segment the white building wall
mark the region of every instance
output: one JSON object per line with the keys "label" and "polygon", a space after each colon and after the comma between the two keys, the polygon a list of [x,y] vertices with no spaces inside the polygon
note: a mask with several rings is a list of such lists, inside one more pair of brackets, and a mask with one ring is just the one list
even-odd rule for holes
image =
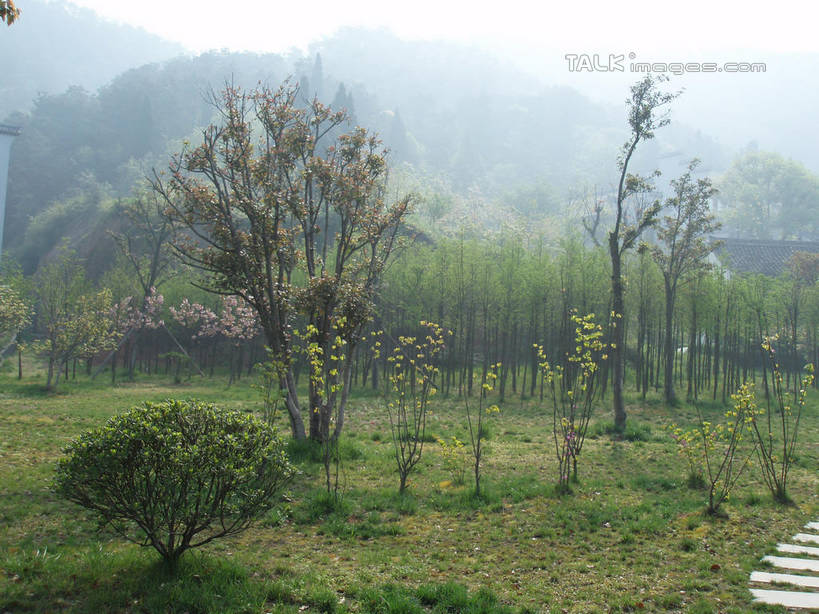
{"label": "white building wall", "polygon": [[15,135],[5,133],[0,130],[0,257],[2,257],[2,245],[4,226],[6,199],[8,172],[11,145]]}

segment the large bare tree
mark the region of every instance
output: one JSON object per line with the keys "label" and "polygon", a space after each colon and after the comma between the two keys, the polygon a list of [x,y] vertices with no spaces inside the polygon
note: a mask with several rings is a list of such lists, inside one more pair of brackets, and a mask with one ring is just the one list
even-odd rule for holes
{"label": "large bare tree", "polygon": [[[273,359],[294,437],[306,438],[305,411],[311,439],[325,441],[341,432],[349,387],[353,352],[371,313],[378,280],[397,242],[399,225],[409,209],[410,196],[388,205],[385,193],[387,170],[386,153],[379,140],[360,127],[345,133],[348,117],[345,111],[334,111],[314,99],[305,109],[298,106],[297,88],[286,84],[275,90],[263,87],[249,93],[230,86],[213,99],[221,119],[203,131],[202,144],[186,148],[171,160],[169,176],[154,174],[153,187],[165,201],[168,215],[189,232],[174,244],[183,261],[208,273],[201,285],[212,292],[242,296],[258,313]],[[304,349],[310,372],[306,404],[297,392],[294,364],[299,347]]]}

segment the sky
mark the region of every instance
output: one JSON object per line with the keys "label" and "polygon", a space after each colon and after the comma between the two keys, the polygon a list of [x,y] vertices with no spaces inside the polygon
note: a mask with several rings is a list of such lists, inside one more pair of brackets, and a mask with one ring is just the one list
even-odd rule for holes
{"label": "sky", "polygon": [[279,2],[261,0],[71,0],[75,4],[92,9],[110,19],[142,27],[165,38],[176,41],[195,52],[218,49],[282,52],[294,47],[305,48],[308,43],[343,26],[386,27],[404,39],[447,39],[522,52],[551,54],[588,53],[598,50],[606,53],[675,54],[662,61],[687,60],[683,55],[748,50],[789,52],[819,51],[819,37],[815,37],[815,23],[805,1],[781,0],[772,6],[770,2],[691,0],[683,4],[642,0],[627,2],[540,3],[510,0],[482,5],[473,1],[419,0],[398,3],[381,0],[324,0]]}

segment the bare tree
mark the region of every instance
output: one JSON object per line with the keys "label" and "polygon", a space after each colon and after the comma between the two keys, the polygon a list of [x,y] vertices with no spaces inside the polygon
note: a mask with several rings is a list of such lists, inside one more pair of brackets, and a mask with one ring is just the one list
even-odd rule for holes
{"label": "bare tree", "polygon": [[[352,357],[364,325],[370,320],[379,278],[397,241],[399,225],[410,207],[409,195],[392,204],[385,203],[386,153],[379,140],[361,128],[340,135],[347,123],[347,112],[335,112],[315,99],[305,108],[297,107],[298,89],[287,84],[275,90],[264,87],[247,94],[231,86],[213,100],[222,120],[204,130],[201,145],[186,148],[171,160],[169,179],[155,173],[153,188],[165,202],[168,215],[188,231],[173,243],[183,261],[209,274],[201,286],[216,293],[241,296],[256,310],[269,345],[295,438],[306,438],[303,409],[307,411],[310,438],[325,441],[341,432],[352,370]],[[297,391],[293,357],[301,341],[308,349],[311,360],[307,407],[301,405]],[[307,332],[295,334],[300,321]]]}
{"label": "bare tree", "polygon": [[596,187],[592,195],[586,193],[582,202],[583,214],[581,220],[584,229],[595,246],[600,248],[601,242],[598,233],[600,232],[606,206],[606,199],[598,193]]}
{"label": "bare tree", "polygon": [[150,295],[152,288],[158,287],[168,278],[173,260],[171,242],[176,231],[174,221],[164,214],[165,203],[155,191],[142,191],[134,198],[119,204],[120,209],[128,221],[127,229],[112,234],[114,240],[139,282],[143,295],[143,302]]}
{"label": "bare tree", "polygon": [[[154,190],[143,190],[132,199],[117,204],[127,222],[125,229],[110,233],[127,265],[133,272],[140,286],[142,297],[136,302],[139,313],[146,313],[155,290],[171,276],[174,258],[171,244],[177,229],[173,220],[164,214],[165,203]],[[112,378],[116,377],[116,356],[120,348],[135,334],[139,334],[135,327],[124,332],[117,345],[99,365],[93,375],[94,379],[109,362],[113,359]],[[129,376],[133,377],[136,359],[138,336],[132,344],[130,358],[128,362]],[[174,338],[176,345],[181,347],[178,341]]]}

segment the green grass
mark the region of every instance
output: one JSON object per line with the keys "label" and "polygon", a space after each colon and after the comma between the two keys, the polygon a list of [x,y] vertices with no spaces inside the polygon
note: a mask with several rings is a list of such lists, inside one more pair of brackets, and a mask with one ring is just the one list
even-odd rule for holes
{"label": "green grass", "polygon": [[[579,479],[568,496],[555,494],[556,470],[550,415],[534,401],[509,401],[493,419],[482,476],[482,497],[474,497],[471,471],[462,485],[455,485],[433,438],[466,437],[464,407],[455,399],[438,399],[429,420],[423,460],[410,478],[409,492],[400,497],[388,420],[377,397],[355,394],[350,401],[341,449],[342,467],[339,500],[324,493],[320,447],[294,442],[288,447],[300,473],[276,507],[247,532],[184,555],[177,576],[167,574],[154,551],[127,544],[109,532],[98,532],[96,520],[82,509],[55,497],[49,487],[61,448],[81,432],[142,401],[191,396],[246,411],[260,411],[258,393],[245,380],[228,388],[224,379],[193,379],[174,386],[169,377],[141,378],[111,387],[107,380],[66,382],[58,394],[45,394],[40,376],[15,380],[12,373],[0,374],[0,593],[0,612],[414,612],[728,612],[777,611],[751,605],[747,577],[776,542],[791,536],[808,520],[817,518],[819,416],[814,396],[801,424],[799,459],[792,470],[791,495],[797,506],[775,504],[755,473],[749,472],[726,505],[727,519],[704,517],[705,492],[686,485],[685,465],[664,428],[673,421],[684,426],[695,416],[689,405],[667,408],[653,395],[644,406],[637,396],[629,398],[629,425],[624,436],[613,436],[609,410],[597,410],[579,465]],[[712,420],[724,409],[718,404],[706,404],[702,411]]]}

